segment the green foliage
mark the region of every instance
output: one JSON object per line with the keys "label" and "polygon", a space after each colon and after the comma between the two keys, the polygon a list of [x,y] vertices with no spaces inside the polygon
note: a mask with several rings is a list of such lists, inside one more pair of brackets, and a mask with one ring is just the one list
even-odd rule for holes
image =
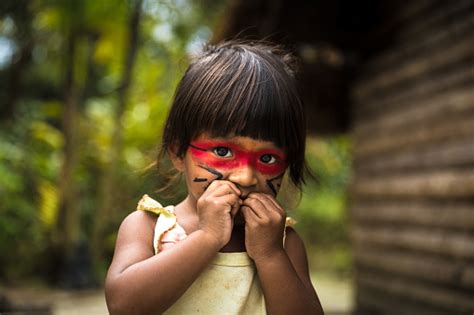
{"label": "green foliage", "polygon": [[[110,152],[120,85],[122,80],[131,12],[135,1],[52,0],[19,1],[5,0],[0,7],[0,39],[4,39],[2,48],[18,53],[18,47],[31,47],[31,56],[20,70],[15,67],[15,59],[2,61],[0,67],[1,115],[10,89],[10,71],[21,71],[20,95],[15,104],[12,117],[1,117],[0,136],[0,238],[0,280],[14,281],[53,269],[52,249],[62,236],[56,234],[55,227],[59,222],[62,168],[65,158],[65,142],[63,116],[65,108],[64,91],[68,42],[74,39],[76,48],[73,63],[73,79],[78,102],[78,110],[75,148],[78,154],[71,185],[75,186],[80,217],[80,242],[89,243],[101,198],[100,179],[111,160]],[[206,41],[210,35],[211,24],[222,10],[224,1],[216,1],[205,8],[197,1],[156,1],[144,0],[139,31],[138,49],[130,88],[127,94],[125,110],[120,125],[123,132],[122,147],[115,172],[118,184],[113,197],[116,207],[108,222],[105,239],[106,251],[110,260],[118,227],[122,219],[136,207],[137,200],[145,193],[153,194],[163,181],[154,169],[146,170],[155,159],[162,126],[177,83],[188,61],[188,56],[200,41]],[[164,201],[174,202],[183,194],[179,194]],[[101,265],[108,266],[108,260]]]}
{"label": "green foliage", "polygon": [[[39,113],[31,113],[29,117],[18,119],[16,125],[8,130],[0,129],[0,201],[0,252],[5,253],[0,256],[1,276],[14,279],[25,273],[32,273],[36,271],[29,257],[33,258],[36,262],[40,261],[47,246],[46,235],[47,225],[42,221],[37,206],[41,201],[38,189],[54,176],[59,165],[55,146],[62,142],[57,138],[58,134],[48,126],[43,126],[41,119],[43,115]],[[49,132],[55,136],[48,137]]]}
{"label": "green foliage", "polygon": [[328,139],[318,139],[310,138],[307,142],[307,161],[314,174],[316,179],[309,180],[303,191],[301,200],[295,212],[291,214],[295,216],[298,222],[296,227],[304,238],[310,251],[316,255],[311,260],[316,266],[335,271],[347,271],[350,266],[350,258],[348,252],[349,243],[347,235],[347,210],[346,193],[350,176],[351,166],[351,143],[346,135]]}

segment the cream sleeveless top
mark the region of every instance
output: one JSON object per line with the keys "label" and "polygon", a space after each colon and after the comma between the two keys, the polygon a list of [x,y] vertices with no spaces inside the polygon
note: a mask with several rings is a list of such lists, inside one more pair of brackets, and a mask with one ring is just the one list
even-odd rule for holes
{"label": "cream sleeveless top", "polygon": [[214,260],[179,299],[164,314],[250,314],[266,314],[264,298],[254,263],[244,251],[237,253],[218,253]]}
{"label": "cream sleeveless top", "polygon": [[[219,252],[216,257],[179,299],[163,314],[203,314],[207,315],[220,314],[266,314],[265,302],[255,265],[246,252],[224,253]],[[137,209],[152,212],[158,215],[154,233],[153,246],[156,254],[179,241],[187,237],[184,230],[178,223],[175,215],[173,206],[164,207],[159,203],[145,194],[138,204]],[[293,220],[287,217],[287,225],[293,225]]]}

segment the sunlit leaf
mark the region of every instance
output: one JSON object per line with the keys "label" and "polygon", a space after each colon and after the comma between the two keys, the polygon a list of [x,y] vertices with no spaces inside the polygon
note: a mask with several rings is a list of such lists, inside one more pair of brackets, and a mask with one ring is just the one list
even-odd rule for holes
{"label": "sunlit leaf", "polygon": [[44,122],[40,121],[36,121],[31,124],[31,133],[33,137],[46,143],[54,149],[61,149],[64,144],[64,138],[62,133],[48,124]]}
{"label": "sunlit leaf", "polygon": [[39,201],[39,216],[41,221],[47,229],[50,229],[57,221],[59,196],[58,195],[58,188],[54,184],[44,180],[39,183],[38,187]]}

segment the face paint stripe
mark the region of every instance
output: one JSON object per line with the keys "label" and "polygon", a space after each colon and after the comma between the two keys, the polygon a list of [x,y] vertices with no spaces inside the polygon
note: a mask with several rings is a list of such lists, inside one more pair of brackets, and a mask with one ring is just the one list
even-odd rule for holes
{"label": "face paint stripe", "polygon": [[275,197],[277,194],[277,192],[273,184],[270,180],[268,180],[266,181],[267,185],[273,193]]}
{"label": "face paint stripe", "polygon": [[206,170],[216,176],[216,180],[221,180],[224,176],[224,175],[216,170],[205,166],[200,165],[198,166]]}
{"label": "face paint stripe", "polygon": [[[210,181],[203,189],[203,191],[206,191],[210,184],[215,180],[221,180],[224,176],[224,175],[216,170],[213,169],[206,166],[200,165],[197,166],[205,170],[216,176],[216,178],[215,179]],[[195,178],[194,182],[207,182],[208,180],[203,178]],[[195,180],[197,179],[197,181]]]}
{"label": "face paint stripe", "polygon": [[209,181],[205,178],[197,178],[197,177],[192,181],[195,182],[204,182]]}
{"label": "face paint stripe", "polygon": [[283,161],[286,160],[286,155],[284,152],[284,150],[268,148],[269,149],[263,149],[255,151],[242,149],[239,145],[231,142],[211,141],[207,141],[205,142],[192,142],[189,146],[195,149],[202,151],[210,151],[215,148],[220,147],[226,147],[232,150],[236,154],[254,158],[258,156],[259,157],[266,154],[270,154]]}
{"label": "face paint stripe", "polygon": [[[273,186],[273,181],[282,178],[284,175],[284,173],[282,173],[277,176],[273,178],[266,180],[267,185],[273,193],[275,197],[277,195],[277,191],[274,185]],[[276,185],[279,187],[280,187],[280,185]]]}

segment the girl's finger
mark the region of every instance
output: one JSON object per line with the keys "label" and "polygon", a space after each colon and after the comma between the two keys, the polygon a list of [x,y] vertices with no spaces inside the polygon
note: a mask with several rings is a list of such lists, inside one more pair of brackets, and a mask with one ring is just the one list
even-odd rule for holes
{"label": "girl's finger", "polygon": [[258,217],[252,209],[248,206],[243,205],[240,209],[244,217],[245,222],[251,226],[253,225],[254,226],[258,224]]}
{"label": "girl's finger", "polygon": [[243,201],[243,205],[248,207],[251,208],[252,212],[254,212],[256,216],[260,219],[267,217],[268,216],[267,212],[269,211],[265,208],[265,205],[259,200],[253,197],[249,197]]}
{"label": "girl's finger", "polygon": [[241,194],[241,192],[235,184],[229,181],[222,181],[227,185],[234,191],[237,196],[240,196]]}
{"label": "girl's finger", "polygon": [[270,207],[280,213],[280,215],[282,215],[286,216],[286,212],[276,200],[271,196],[267,194],[258,194],[258,195],[261,199],[262,202],[269,207]]}
{"label": "girl's finger", "polygon": [[215,197],[216,202],[220,204],[229,206],[230,212],[235,211],[234,207],[240,207],[240,199],[237,195],[233,194],[228,194],[226,195]]}
{"label": "girl's finger", "polygon": [[204,195],[209,196],[207,195],[222,196],[231,194],[235,194],[236,196],[240,196],[240,190],[232,183],[228,181],[214,181],[208,188],[205,193]]}

